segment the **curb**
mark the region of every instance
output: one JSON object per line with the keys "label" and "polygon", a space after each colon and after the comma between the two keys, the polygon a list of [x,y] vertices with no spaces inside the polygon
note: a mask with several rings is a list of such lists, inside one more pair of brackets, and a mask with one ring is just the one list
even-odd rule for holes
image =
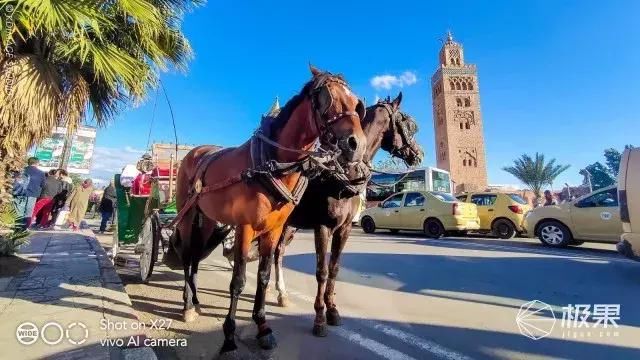
{"label": "curb", "polygon": [[[105,250],[97,239],[92,229],[86,229],[84,233],[86,240],[96,255],[100,272],[101,285],[105,288],[123,293],[131,310],[131,314],[134,319],[139,321],[138,317],[133,309],[131,301],[125,289],[122,281],[115,268],[113,263]],[[111,360],[123,359],[124,360],[157,360],[158,358],[151,347],[136,347],[124,348],[114,347],[110,348],[110,356]],[[138,335],[142,338],[146,337],[143,335]]]}

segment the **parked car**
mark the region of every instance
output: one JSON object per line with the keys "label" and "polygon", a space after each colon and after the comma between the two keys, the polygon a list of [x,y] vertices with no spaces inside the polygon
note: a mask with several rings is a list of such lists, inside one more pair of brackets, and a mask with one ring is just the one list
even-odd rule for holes
{"label": "parked car", "polygon": [[640,148],[626,149],[621,160],[618,177],[620,206],[620,214],[622,225],[622,233],[620,241],[616,246],[619,252],[629,258],[640,261]]}
{"label": "parked car", "polygon": [[490,232],[503,239],[508,239],[512,238],[523,231],[523,221],[525,215],[531,208],[527,201],[523,199],[520,195],[513,193],[479,192],[473,192],[456,196],[460,201],[473,203],[477,205],[477,209],[480,222],[480,230]]}
{"label": "parked car", "polygon": [[555,247],[564,247],[568,245],[579,245],[585,242],[604,242],[617,243],[620,239],[622,228],[618,203],[617,187],[614,185],[597,190],[575,200],[558,205],[538,207],[526,214],[524,224],[527,237],[538,237],[543,244]]}
{"label": "parked car", "polygon": [[362,213],[361,226],[366,233],[372,233],[377,229],[390,229],[394,234],[400,230],[422,230],[429,238],[438,238],[449,232],[460,232],[479,229],[479,221],[476,206],[473,204],[460,202],[450,194],[442,192],[430,191],[408,191],[394,194],[375,207],[367,209]]}

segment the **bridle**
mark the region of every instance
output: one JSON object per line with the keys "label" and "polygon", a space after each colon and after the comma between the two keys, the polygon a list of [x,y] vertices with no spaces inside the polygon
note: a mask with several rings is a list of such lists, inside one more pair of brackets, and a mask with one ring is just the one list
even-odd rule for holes
{"label": "bridle", "polygon": [[399,147],[395,146],[395,141],[392,141],[391,148],[387,150],[392,156],[401,158],[404,151],[409,150],[413,156],[418,155],[416,150],[411,145],[413,138],[407,133],[408,131],[405,126],[401,123],[405,117],[404,117],[402,112],[398,109],[393,107],[389,102],[378,102],[375,106],[381,106],[387,111],[390,118],[390,130],[392,134],[400,134],[402,141],[402,146]]}

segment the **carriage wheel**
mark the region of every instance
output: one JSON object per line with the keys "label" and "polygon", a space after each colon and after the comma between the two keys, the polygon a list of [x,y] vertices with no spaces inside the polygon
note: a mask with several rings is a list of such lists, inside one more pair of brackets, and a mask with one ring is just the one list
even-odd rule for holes
{"label": "carriage wheel", "polygon": [[112,247],[110,251],[111,251],[111,258],[115,263],[116,256],[118,255],[119,249],[119,244],[118,221],[118,214],[117,209],[115,212],[114,210],[112,229]]}
{"label": "carriage wheel", "polygon": [[157,262],[159,245],[161,235],[160,233],[161,229],[157,213],[154,212],[144,220],[143,226],[139,234],[139,243],[143,245],[143,251],[140,256],[140,274],[142,282],[146,282],[152,274],[156,260]]}

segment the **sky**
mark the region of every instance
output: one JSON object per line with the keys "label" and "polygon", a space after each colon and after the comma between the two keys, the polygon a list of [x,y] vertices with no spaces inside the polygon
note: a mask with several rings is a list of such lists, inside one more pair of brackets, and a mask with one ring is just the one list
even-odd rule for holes
{"label": "sky", "polygon": [[[194,49],[195,56],[186,73],[172,71],[161,75],[175,114],[179,143],[236,146],[247,140],[277,95],[282,105],[310,79],[308,64],[345,76],[354,92],[371,104],[376,98],[403,92],[402,109],[417,120],[420,128],[417,138],[427,154],[423,165],[436,166],[430,79],[438,64],[438,53],[447,29],[464,47],[465,63],[477,64],[489,184],[519,184],[518,180],[501,169],[522,154],[540,152],[572,167],[556,179],[556,184],[579,184],[583,178],[577,172],[590,163],[603,160],[603,150],[611,147],[622,149],[625,144],[640,145],[640,91],[634,86],[640,84],[640,28],[637,24],[640,1],[457,1],[453,2],[413,1],[238,1],[213,1],[185,16],[184,30]],[[164,98],[152,93],[144,104],[128,109],[98,133],[93,173],[97,177],[106,177],[139,158],[147,144],[152,118],[151,141],[174,141],[169,108]]]}

